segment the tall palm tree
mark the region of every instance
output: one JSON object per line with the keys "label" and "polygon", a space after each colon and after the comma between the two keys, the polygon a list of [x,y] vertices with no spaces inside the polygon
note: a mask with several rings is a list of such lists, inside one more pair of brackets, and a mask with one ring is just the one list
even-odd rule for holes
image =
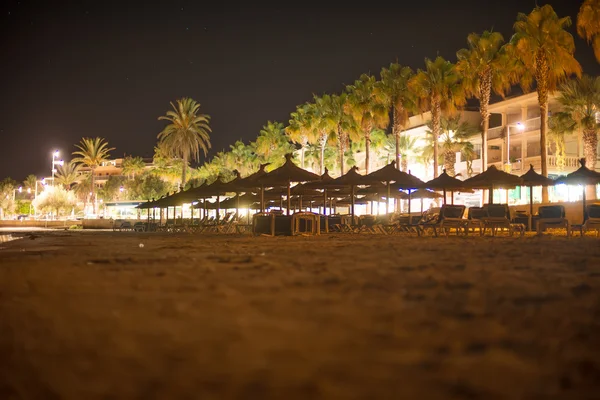
{"label": "tall palm tree", "polygon": [[574,80],[567,81],[560,86],[560,94],[557,101],[562,105],[562,111],[556,114],[559,123],[561,118],[565,120],[558,126],[568,125],[575,126],[582,131],[584,147],[584,156],[586,160],[586,166],[591,169],[595,168],[597,158],[598,138],[598,134],[600,130],[600,124],[597,118],[597,114],[600,109],[600,77],[591,77],[585,74],[581,78]]}
{"label": "tall palm tree", "polygon": [[110,152],[115,148],[109,148],[107,143],[104,138],[97,137],[95,138],[82,138],[79,144],[75,146],[78,150],[72,153],[76,157],[72,159],[72,163],[80,164],[90,169],[91,181],[91,195],[93,206],[93,212],[95,215],[96,211],[95,169],[110,158]]}
{"label": "tall palm tree", "polygon": [[344,164],[345,166],[344,156],[349,149],[351,140],[355,141],[359,139],[359,128],[356,121],[351,113],[346,112],[348,100],[348,93],[342,93],[339,95],[325,95],[321,98],[326,111],[325,112],[334,127],[335,139],[338,149],[338,163],[341,176],[344,174]]}
{"label": "tall palm tree", "polygon": [[136,174],[139,174],[143,172],[145,168],[145,162],[141,157],[137,156],[136,157],[128,156],[123,160],[122,167],[122,173],[129,177],[131,179],[135,179]]}
{"label": "tall palm tree", "polygon": [[309,144],[314,142],[316,139],[315,130],[313,126],[313,115],[311,112],[310,104],[306,103],[297,107],[296,111],[291,113],[291,118],[289,121],[289,125],[285,128],[285,132],[293,143],[299,144],[301,153],[300,157],[301,167],[305,169],[305,152]]}
{"label": "tall palm tree", "polygon": [[367,74],[363,74],[354,83],[346,88],[348,95],[348,101],[346,104],[346,111],[352,115],[361,129],[365,142],[365,170],[367,174],[369,173],[370,157],[369,153],[371,141],[371,133],[374,128],[386,128],[389,122],[388,108],[385,97],[381,90],[376,83],[375,77]]}
{"label": "tall palm tree", "polygon": [[[555,91],[558,85],[573,74],[581,75],[581,66],[574,57],[575,46],[573,36],[566,30],[571,24],[570,16],[560,18],[549,4],[534,8],[530,14],[519,13],[514,26],[515,33],[511,39],[511,45],[509,49],[519,61],[520,84],[527,92],[535,79],[541,118],[540,135],[541,163],[542,175],[547,176],[547,157],[548,99],[549,93]],[[548,197],[547,187],[543,187],[542,196],[542,201],[547,203]]]}
{"label": "tall palm tree", "polygon": [[[441,157],[443,161],[444,168],[449,176],[455,176],[456,155],[458,152],[471,154],[474,146],[471,142],[472,137],[479,132],[476,128],[466,122],[460,122],[460,116],[449,118],[442,117],[440,125],[441,133],[439,140],[442,151]],[[426,132],[430,135],[430,143],[433,148],[433,140],[432,125],[431,121],[428,125],[430,129]]]}
{"label": "tall palm tree", "polygon": [[74,184],[76,184],[82,180],[82,177],[80,171],[80,165],[72,161],[65,164],[57,166],[57,171],[55,177],[56,182],[61,185],[62,185],[65,190],[70,190]]}
{"label": "tall palm tree", "polygon": [[381,80],[380,82],[384,92],[387,96],[392,109],[392,133],[395,143],[395,154],[396,168],[400,169],[400,150],[401,132],[409,121],[409,116],[415,105],[414,100],[414,96],[408,87],[408,83],[414,74],[413,69],[392,62],[388,68],[383,67],[380,73]]}
{"label": "tall palm tree", "polygon": [[487,169],[487,133],[489,126],[489,119],[490,113],[488,109],[492,92],[502,96],[510,89],[511,81],[508,72],[509,58],[503,50],[504,37],[498,32],[485,31],[481,34],[472,33],[467,37],[468,47],[457,52],[457,70],[461,74],[463,86],[467,96],[473,96],[479,100],[482,130],[481,135],[482,141],[481,162],[483,172]]}
{"label": "tall palm tree", "polygon": [[433,151],[434,177],[438,177],[438,140],[440,133],[440,121],[443,113],[451,115],[455,112],[457,107],[463,105],[465,101],[464,92],[461,87],[460,78],[455,66],[450,62],[439,56],[434,60],[425,59],[426,70],[418,70],[416,75],[409,82],[409,86],[415,93],[419,100],[421,111],[430,110],[431,114],[433,142]]}
{"label": "tall palm tree", "polygon": [[335,116],[332,112],[331,103],[332,99],[330,95],[325,95],[321,97],[314,96],[314,102],[311,106],[315,128],[318,135],[318,142],[320,153],[319,173],[321,176],[324,172],[325,166],[325,151],[328,143],[333,144],[337,141],[337,123]]}
{"label": "tall palm tree", "polygon": [[592,44],[596,58],[600,63],[600,0],[585,0],[581,6],[577,18],[577,28],[578,34]]}
{"label": "tall palm tree", "polygon": [[210,116],[199,113],[200,104],[190,98],[184,98],[170,103],[174,110],[167,111],[166,115],[158,118],[160,120],[165,120],[170,123],[158,134],[158,139],[172,155],[181,158],[183,161],[181,181],[181,188],[185,187],[186,179],[186,174],[189,161],[194,160],[199,160],[200,150],[206,155],[211,146],[210,139],[211,129],[209,125],[210,120]]}

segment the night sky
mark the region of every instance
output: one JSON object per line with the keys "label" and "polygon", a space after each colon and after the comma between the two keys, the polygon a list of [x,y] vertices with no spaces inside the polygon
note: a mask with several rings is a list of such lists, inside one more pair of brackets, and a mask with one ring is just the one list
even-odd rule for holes
{"label": "night sky", "polygon": [[[2,0],[0,7],[0,69],[0,179],[9,176],[21,181],[28,173],[49,176],[52,150],[59,149],[66,160],[82,136],[104,136],[115,149],[113,157],[129,154],[151,157],[158,133],[165,123],[156,119],[168,110],[171,101],[188,95],[202,104],[201,110],[211,116],[213,154],[238,140],[253,141],[267,120],[287,121],[295,106],[311,99],[313,93],[338,92],[364,72],[377,73],[394,60],[415,69],[423,66],[424,57],[434,58],[438,54],[454,62],[456,50],[465,47],[467,34],[493,28],[509,39],[518,12],[530,12],[535,5],[535,0],[473,1],[414,1],[412,7],[395,0],[394,6],[385,6],[386,2],[359,2],[360,8],[350,3],[300,2],[276,5],[236,5],[230,2],[182,1],[117,2],[84,0],[71,2]],[[576,36],[577,56],[586,73],[597,75],[600,71],[590,47]],[[581,2],[577,0],[555,0],[549,2],[561,16],[570,15],[574,21]]]}

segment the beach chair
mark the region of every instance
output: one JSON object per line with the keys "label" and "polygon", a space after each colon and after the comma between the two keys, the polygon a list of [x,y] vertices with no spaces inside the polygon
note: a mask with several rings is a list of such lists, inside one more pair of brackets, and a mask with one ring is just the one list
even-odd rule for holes
{"label": "beach chair", "polygon": [[[596,236],[600,238],[600,204],[591,204],[586,207],[587,218],[582,225],[576,225],[579,231],[581,236],[583,236],[585,232],[592,230],[596,230]],[[575,225],[572,225],[572,232],[574,231]]]}
{"label": "beach chair", "polygon": [[484,223],[483,218],[487,217],[487,210],[482,207],[470,207],[467,212],[467,219],[465,223],[465,231],[468,235],[469,232],[475,232],[477,229],[482,237],[484,233]]}
{"label": "beach chair", "polygon": [[116,219],[113,221],[113,225],[112,227],[113,231],[120,231],[118,232],[125,231],[132,231],[133,229],[131,222],[121,219]]}
{"label": "beach chair", "polygon": [[566,228],[567,236],[570,236],[570,224],[568,220],[565,216],[565,210],[564,206],[560,205],[550,205],[548,206],[540,206],[538,210],[539,218],[537,224],[537,233],[541,234],[548,228],[559,228],[564,227]]}
{"label": "beach chair", "polygon": [[510,210],[507,204],[486,204],[482,207],[487,215],[482,218],[484,232],[490,229],[492,236],[496,236],[499,231],[506,230],[512,237],[516,231],[519,233],[521,237],[524,236],[525,230],[525,225],[511,222]]}
{"label": "beach chair", "polygon": [[438,215],[428,213],[421,222],[417,225],[421,229],[421,233],[425,233],[427,229],[432,229],[435,236],[438,237],[438,231],[443,232],[447,237],[450,232],[454,228],[457,235],[465,229],[465,220],[463,219],[463,215],[466,208],[464,205],[456,205],[444,204],[439,210]]}

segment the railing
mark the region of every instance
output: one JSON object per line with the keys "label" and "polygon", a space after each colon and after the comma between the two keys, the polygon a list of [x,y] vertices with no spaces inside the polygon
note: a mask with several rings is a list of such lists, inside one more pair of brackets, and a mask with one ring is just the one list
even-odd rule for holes
{"label": "railing", "polygon": [[[576,157],[571,157],[567,156],[566,158],[565,156],[565,164],[564,166],[568,168],[578,168],[579,166],[579,159]],[[548,166],[555,167],[557,167],[557,157],[555,156],[551,156],[549,155],[547,159]]]}

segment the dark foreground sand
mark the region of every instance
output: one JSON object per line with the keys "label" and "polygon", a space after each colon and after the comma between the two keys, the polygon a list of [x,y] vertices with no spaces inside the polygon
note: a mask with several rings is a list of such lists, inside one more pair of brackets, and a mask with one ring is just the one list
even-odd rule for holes
{"label": "dark foreground sand", "polygon": [[522,239],[500,238],[427,238],[361,235],[280,238],[65,232],[0,244],[0,399],[540,399],[600,399],[600,239],[594,238],[529,237]]}

